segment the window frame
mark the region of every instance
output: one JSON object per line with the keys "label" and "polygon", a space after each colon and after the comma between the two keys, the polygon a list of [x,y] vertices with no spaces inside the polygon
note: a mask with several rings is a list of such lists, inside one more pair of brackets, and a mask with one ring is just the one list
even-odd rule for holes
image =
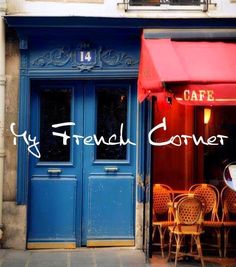
{"label": "window frame", "polygon": [[[201,0],[129,0],[129,6],[137,6],[135,7],[144,6],[150,6],[155,7],[155,6],[159,7],[163,5],[174,6],[201,6]],[[175,3],[175,1],[179,1],[179,3]],[[190,3],[194,1],[197,3]]]}

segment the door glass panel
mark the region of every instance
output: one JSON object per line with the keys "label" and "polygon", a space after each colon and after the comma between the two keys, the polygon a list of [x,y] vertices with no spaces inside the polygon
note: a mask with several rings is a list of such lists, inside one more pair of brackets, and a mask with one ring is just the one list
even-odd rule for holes
{"label": "door glass panel", "polygon": [[[96,90],[97,98],[97,136],[99,140],[103,136],[106,142],[107,142],[112,135],[116,134],[116,140],[112,137],[112,143],[119,142],[120,138],[121,124],[123,124],[123,133],[122,135],[125,142],[127,135],[127,102],[128,94],[127,89],[119,88],[120,89],[108,88],[100,88]],[[96,155],[96,159],[109,160],[125,160],[127,155],[127,145],[107,145],[103,143],[97,146]]]}
{"label": "door glass panel", "polygon": [[70,126],[65,126],[53,129],[51,125],[65,122],[69,122],[71,118],[71,89],[48,89],[41,92],[40,99],[40,146],[41,156],[40,161],[44,161],[48,162],[53,161],[70,161],[70,138],[67,142],[67,145],[63,145],[62,139],[61,137],[53,136],[51,132],[55,131],[58,133],[63,133],[66,131],[67,135],[70,135]]}

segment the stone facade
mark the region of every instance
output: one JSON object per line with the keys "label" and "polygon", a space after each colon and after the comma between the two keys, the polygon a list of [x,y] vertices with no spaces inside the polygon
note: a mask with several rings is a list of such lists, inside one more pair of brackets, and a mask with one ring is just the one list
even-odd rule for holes
{"label": "stone facade", "polygon": [[129,12],[125,12],[125,5],[123,4],[123,0],[40,0],[7,0],[7,14],[12,15],[25,15],[38,16],[36,15],[45,16],[56,16],[54,15],[63,16],[82,16],[103,17],[114,17],[147,18],[184,18],[225,17],[235,17],[236,11],[236,0],[220,0],[208,1],[211,3],[204,12],[202,7],[197,8],[195,7],[180,8],[172,6],[154,7],[145,7],[137,10],[137,7],[129,7]]}
{"label": "stone facade", "polygon": [[26,206],[20,205],[15,205],[17,204],[13,201],[4,201],[3,204],[3,224],[4,226],[3,231],[3,235],[2,244],[4,248],[25,249],[26,245]]}
{"label": "stone facade", "polygon": [[[5,107],[5,166],[3,186],[3,229],[4,233],[2,241],[3,247],[10,248],[25,249],[26,240],[27,210],[26,206],[20,205],[16,205],[16,188],[17,166],[17,147],[13,145],[13,138],[10,132],[10,124],[13,122],[18,122],[18,99],[19,77],[19,64],[20,60],[18,39],[15,31],[6,28],[6,84]],[[118,4],[123,0],[51,0],[53,1],[43,0],[39,1],[35,0],[7,0],[7,15],[29,15],[33,16],[42,15],[56,16],[54,15],[73,16],[93,16],[143,18],[164,18],[201,17],[231,17],[236,15],[236,0],[227,1],[219,0],[215,0],[217,6],[210,6],[209,12],[196,11],[189,12],[187,11],[158,11],[158,9],[152,12],[144,11],[135,11],[125,12],[123,6]],[[137,204],[136,209],[136,248],[142,248],[143,222],[143,204]]]}
{"label": "stone facade", "polygon": [[4,227],[3,229],[4,233],[2,242],[3,248],[10,248],[23,249],[25,248],[26,230],[26,207],[22,206],[16,205],[16,188],[17,166],[17,147],[13,145],[12,135],[10,132],[10,124],[13,122],[17,123],[18,119],[18,97],[19,75],[19,48],[18,39],[15,32],[12,30],[6,29],[6,80],[5,103],[5,152],[6,156],[5,159],[5,167],[3,185],[3,223]]}

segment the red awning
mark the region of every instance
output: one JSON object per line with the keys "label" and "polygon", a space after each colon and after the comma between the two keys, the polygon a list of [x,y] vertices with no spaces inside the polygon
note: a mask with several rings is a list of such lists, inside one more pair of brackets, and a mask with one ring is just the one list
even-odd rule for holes
{"label": "red awning", "polygon": [[156,93],[165,91],[172,92],[177,100],[182,104],[195,105],[236,105],[236,43],[192,41],[173,41],[169,39],[147,39],[143,38],[142,43],[138,85],[138,98],[141,103],[148,95],[155,95]]}

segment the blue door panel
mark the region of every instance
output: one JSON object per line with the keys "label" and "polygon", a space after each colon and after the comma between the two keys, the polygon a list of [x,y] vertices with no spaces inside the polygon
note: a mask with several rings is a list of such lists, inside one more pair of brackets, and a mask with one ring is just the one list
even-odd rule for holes
{"label": "blue door panel", "polygon": [[89,211],[88,222],[88,234],[87,239],[134,239],[134,213],[133,209],[134,205],[134,176],[128,176],[119,175],[115,176],[105,176],[90,176],[89,179],[88,207]]}
{"label": "blue door panel", "polygon": [[[102,81],[40,81],[36,81],[32,83],[31,102],[31,135],[39,137],[45,124],[41,120],[46,113],[49,118],[51,112],[44,112],[41,99],[48,100],[48,95],[54,99],[59,99],[62,110],[70,98],[70,118],[63,121],[57,121],[56,123],[70,121],[74,123],[67,132],[70,136],[70,157],[63,161],[59,157],[48,160],[39,160],[30,155],[29,203],[28,212],[28,243],[34,243],[33,246],[44,243],[49,246],[56,242],[65,243],[69,241],[78,246],[89,246],[95,239],[97,243],[104,244],[101,240],[105,240],[112,245],[120,243],[115,240],[134,241],[135,234],[134,229],[135,219],[135,202],[136,124],[136,82],[131,80]],[[118,99],[118,106],[122,104],[125,108],[127,132],[127,136],[135,145],[126,145],[127,151],[126,156],[116,160],[110,151],[105,158],[98,158],[97,146],[84,144],[82,138],[78,144],[74,136],[90,137],[97,133],[98,121],[108,121],[110,127],[113,117],[106,116],[113,112],[105,112],[101,117],[98,111],[98,93],[104,92],[109,95],[110,91],[114,91],[111,100]],[[70,92],[70,96],[67,100],[60,96],[60,91],[62,96],[66,90]],[[44,105],[54,107],[53,110],[58,110],[57,106],[58,100],[52,105]],[[105,97],[105,102],[101,102],[100,107],[104,107],[108,102]],[[53,130],[60,133],[60,127]],[[64,150],[53,148],[55,152]],[[53,119],[58,116],[52,112]],[[131,241],[125,244],[133,244]],[[52,134],[50,129],[48,135]],[[51,142],[55,141],[51,138]]]}
{"label": "blue door panel", "polygon": [[37,240],[38,241],[56,240],[60,241],[75,240],[75,227],[74,220],[75,222],[76,199],[76,178],[38,178],[36,177],[31,180],[31,186],[30,190],[31,194],[31,205],[34,204],[30,209],[28,237],[29,241]]}
{"label": "blue door panel", "polygon": [[[90,244],[102,245],[109,244],[119,244],[119,240],[134,241],[135,203],[135,185],[134,180],[136,168],[136,146],[128,144],[126,147],[127,151],[126,158],[120,159],[115,159],[107,155],[107,157],[102,159],[96,157],[96,146],[87,146],[84,150],[83,191],[83,210],[82,223],[83,227],[82,236],[82,245],[94,246]],[[113,116],[116,119],[115,110],[121,104],[113,102],[115,99],[109,99],[105,93],[104,97],[104,101],[106,113],[101,116],[99,112],[99,97],[97,92],[104,88],[116,92],[122,89],[122,96],[119,98],[122,104],[123,96],[127,97],[127,114],[126,112],[127,137],[135,144],[136,140],[136,114],[137,102],[135,81],[126,80],[121,81],[101,81],[91,82],[89,90],[85,90],[84,112],[87,116],[84,126],[85,136],[90,136],[96,132],[99,119],[110,123],[111,129],[114,124]],[[111,100],[113,104],[110,106],[105,104]],[[117,116],[122,116],[122,114],[117,114]],[[117,97],[116,93],[113,94]]]}

